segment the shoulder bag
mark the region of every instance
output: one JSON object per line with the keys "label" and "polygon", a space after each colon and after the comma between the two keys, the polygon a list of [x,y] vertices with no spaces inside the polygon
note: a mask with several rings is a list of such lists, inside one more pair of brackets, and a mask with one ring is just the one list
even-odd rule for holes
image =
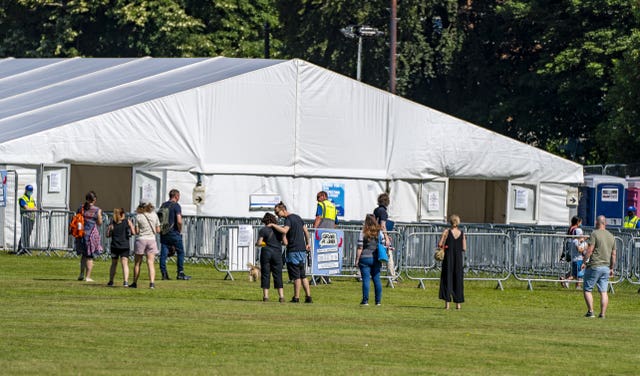
{"label": "shoulder bag", "polygon": [[387,248],[384,244],[384,236],[380,231],[378,238],[378,261],[382,262],[383,263],[387,263],[389,260],[387,252]]}

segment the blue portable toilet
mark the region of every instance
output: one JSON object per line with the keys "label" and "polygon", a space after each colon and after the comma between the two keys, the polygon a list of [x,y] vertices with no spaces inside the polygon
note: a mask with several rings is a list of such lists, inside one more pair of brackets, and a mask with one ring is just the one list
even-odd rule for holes
{"label": "blue portable toilet", "polygon": [[584,185],[579,187],[580,197],[578,208],[578,214],[583,220],[583,224],[587,226],[595,226],[595,221],[597,216],[602,215],[606,217],[608,226],[622,226],[625,214],[627,181],[623,178],[606,175],[584,175]]}

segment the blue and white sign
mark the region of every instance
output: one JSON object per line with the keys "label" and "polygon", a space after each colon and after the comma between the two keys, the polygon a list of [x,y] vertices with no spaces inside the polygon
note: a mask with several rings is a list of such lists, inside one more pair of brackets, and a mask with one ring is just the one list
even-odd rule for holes
{"label": "blue and white sign", "polygon": [[268,211],[273,210],[274,206],[281,201],[281,196],[278,194],[250,194],[249,210]]}
{"label": "blue and white sign", "polygon": [[323,184],[323,191],[327,191],[328,198],[336,207],[338,217],[344,217],[344,198],[345,194],[344,189],[344,184],[338,184],[330,183],[328,184]]}
{"label": "blue and white sign", "polygon": [[0,207],[6,207],[7,187],[6,182],[7,184],[7,171],[5,170],[1,170],[0,173]]}
{"label": "blue and white sign", "polygon": [[316,229],[314,234],[312,268],[312,275],[326,276],[334,274],[340,274],[341,272],[343,261],[344,232],[342,230],[326,229]]}

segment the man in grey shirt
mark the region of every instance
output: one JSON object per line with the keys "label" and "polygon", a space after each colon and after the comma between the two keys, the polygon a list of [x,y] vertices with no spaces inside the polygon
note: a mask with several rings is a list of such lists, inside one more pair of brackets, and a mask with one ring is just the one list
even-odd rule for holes
{"label": "man in grey shirt", "polygon": [[596,222],[596,230],[593,231],[588,242],[589,245],[587,250],[584,254],[584,262],[581,268],[586,268],[584,276],[583,291],[585,300],[588,310],[584,317],[590,318],[594,318],[593,305],[593,298],[592,291],[594,286],[597,285],[601,297],[599,318],[605,318],[608,302],[608,295],[607,291],[609,278],[613,277],[616,258],[615,238],[606,228],[606,218],[602,215],[597,217]]}

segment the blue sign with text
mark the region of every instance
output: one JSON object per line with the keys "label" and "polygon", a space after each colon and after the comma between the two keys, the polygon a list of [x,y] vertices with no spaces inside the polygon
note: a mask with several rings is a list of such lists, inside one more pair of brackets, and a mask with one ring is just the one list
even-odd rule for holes
{"label": "blue sign with text", "polygon": [[345,199],[344,184],[323,184],[323,190],[327,192],[328,198],[336,207],[338,217],[344,217],[344,205]]}

